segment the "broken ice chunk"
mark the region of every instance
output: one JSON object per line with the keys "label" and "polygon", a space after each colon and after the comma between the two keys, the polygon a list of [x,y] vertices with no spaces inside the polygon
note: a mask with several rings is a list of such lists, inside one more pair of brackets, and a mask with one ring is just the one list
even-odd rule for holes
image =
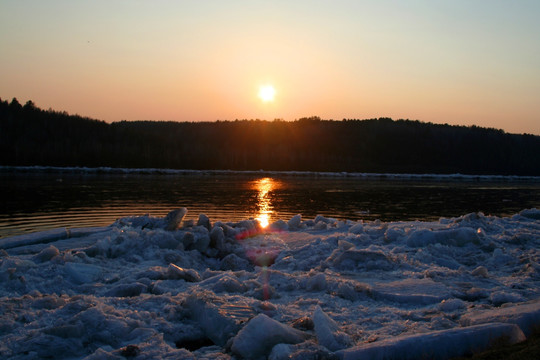
{"label": "broken ice chunk", "polygon": [[189,312],[197,322],[204,332],[206,336],[215,344],[221,346],[225,346],[227,342],[231,337],[235,336],[245,322],[254,315],[253,309],[245,303],[239,302],[232,304],[210,292],[195,292],[187,298],[183,305]]}
{"label": "broken ice chunk", "polygon": [[166,226],[166,230],[173,231],[178,229],[183,219],[187,213],[188,210],[184,207],[183,208],[177,209],[172,211],[168,213],[165,219]]}
{"label": "broken ice chunk", "polygon": [[331,351],[335,351],[350,347],[353,343],[350,337],[346,334],[340,331],[337,323],[332,319],[318,306],[317,306],[314,313],[313,318],[314,327],[317,339],[320,345],[324,346]]}
{"label": "broken ice chunk", "polygon": [[357,234],[362,234],[364,231],[363,224],[361,223],[356,223],[356,224],[352,226],[349,230],[350,233]]}
{"label": "broken ice chunk", "polygon": [[224,232],[222,228],[218,226],[216,226],[210,230],[210,246],[211,246],[221,251],[225,251],[225,236]]}
{"label": "broken ice chunk", "polygon": [[197,226],[202,226],[209,230],[211,230],[211,223],[209,217],[204,214],[199,214],[199,217],[197,222]]}
{"label": "broken ice chunk", "polygon": [[33,261],[38,263],[45,262],[50,260],[54,257],[60,254],[59,250],[55,247],[56,246],[51,245],[50,246],[42,250],[36,255],[34,256]]}
{"label": "broken ice chunk", "polygon": [[486,278],[490,277],[489,276],[489,274],[487,268],[483,266],[478,266],[478,267],[474,269],[471,273],[474,277],[475,276]]}
{"label": "broken ice chunk", "polygon": [[452,299],[446,299],[441,302],[438,306],[439,310],[443,311],[444,312],[450,312],[466,308],[466,304],[463,300],[454,298]]}
{"label": "broken ice chunk", "polygon": [[232,352],[244,358],[256,359],[262,357],[267,356],[275,345],[282,343],[287,344],[296,344],[305,341],[308,336],[304,333],[270,318],[264,314],[259,314],[248,322],[248,323],[235,337],[232,344]]}
{"label": "broken ice chunk", "polygon": [[462,317],[460,321],[463,326],[467,326],[493,322],[504,322],[518,325],[527,337],[533,333],[540,323],[540,301],[536,301],[509,307],[497,308],[492,310],[473,312],[467,314]]}
{"label": "broken ice chunk", "polygon": [[89,264],[77,263],[66,263],[64,267],[66,273],[68,278],[76,284],[80,284],[93,282],[97,280],[101,277],[102,273],[102,269],[101,267]]}
{"label": "broken ice chunk", "polygon": [[200,282],[201,278],[198,272],[193,269],[185,269],[178,266],[174,264],[170,264],[167,270],[167,278],[175,280],[182,279],[188,282]]}
{"label": "broken ice chunk", "polygon": [[245,259],[241,258],[235,254],[231,253],[223,258],[221,261],[221,265],[220,266],[221,270],[231,270],[235,271],[240,270],[248,270],[250,265],[249,261]]}
{"label": "broken ice chunk", "polygon": [[490,323],[481,325],[403,336],[393,337],[384,340],[362,345],[340,351],[336,354],[342,359],[423,359],[445,359],[462,356],[472,352],[482,351],[492,344],[494,340],[505,337],[511,345],[525,340],[525,336],[517,325],[500,323]]}
{"label": "broken ice chunk", "polygon": [[300,229],[301,225],[302,218],[300,214],[297,214],[290,219],[287,224],[289,229],[292,230],[296,230]]}

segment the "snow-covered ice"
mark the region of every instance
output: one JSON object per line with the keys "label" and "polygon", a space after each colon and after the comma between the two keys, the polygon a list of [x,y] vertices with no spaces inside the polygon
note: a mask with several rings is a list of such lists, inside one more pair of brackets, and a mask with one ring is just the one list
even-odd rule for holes
{"label": "snow-covered ice", "polygon": [[0,239],[0,357],[10,359],[54,358],[121,359],[125,358],[226,359],[299,359],[312,358],[349,359],[450,358],[480,351],[503,339],[510,343],[522,341],[540,328],[540,209],[527,209],[511,217],[502,218],[475,213],[436,222],[354,222],[325,218],[305,219],[300,215],[278,221],[263,230],[255,219],[233,223],[215,222],[201,214],[197,221],[182,221],[187,209],[178,209],[164,218],[145,216],[123,218],[106,228],[64,229]]}

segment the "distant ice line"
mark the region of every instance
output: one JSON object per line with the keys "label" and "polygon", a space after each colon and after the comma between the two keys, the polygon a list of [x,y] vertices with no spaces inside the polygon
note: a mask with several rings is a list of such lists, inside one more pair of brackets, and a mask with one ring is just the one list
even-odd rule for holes
{"label": "distant ice line", "polygon": [[21,173],[34,172],[78,174],[130,174],[153,175],[249,175],[276,176],[307,177],[347,177],[363,179],[412,180],[427,180],[442,181],[446,180],[459,181],[508,181],[531,182],[540,182],[540,176],[495,175],[476,175],[455,173],[453,174],[435,174],[381,173],[337,172],[292,171],[248,170],[243,171],[237,170],[201,170],[179,169],[143,168],[84,167],[29,166],[0,166],[0,173]]}

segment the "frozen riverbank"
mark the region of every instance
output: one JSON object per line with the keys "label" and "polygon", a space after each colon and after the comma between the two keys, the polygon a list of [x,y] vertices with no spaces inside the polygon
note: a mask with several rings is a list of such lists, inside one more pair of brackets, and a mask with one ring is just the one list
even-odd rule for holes
{"label": "frozen riverbank", "polygon": [[255,221],[248,220],[235,223],[212,223],[202,214],[197,221],[182,223],[183,211],[172,213],[166,218],[130,217],[121,219],[110,227],[41,233],[0,239],[0,355],[5,358],[123,358],[133,356],[140,358],[304,358],[309,355],[348,359],[365,358],[448,358],[482,350],[503,337],[510,342],[523,341],[540,323],[540,211],[533,209],[505,218],[472,214],[436,222],[349,222],[320,217],[306,220],[299,216],[276,222],[263,232]]}

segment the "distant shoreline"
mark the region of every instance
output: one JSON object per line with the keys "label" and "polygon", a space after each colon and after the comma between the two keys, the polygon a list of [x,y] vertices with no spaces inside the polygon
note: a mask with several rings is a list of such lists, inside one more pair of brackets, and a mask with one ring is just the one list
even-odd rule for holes
{"label": "distant shoreline", "polygon": [[92,167],[68,167],[46,166],[0,166],[0,174],[11,173],[23,173],[78,174],[97,175],[101,174],[120,175],[167,175],[174,176],[197,175],[236,175],[259,176],[279,176],[302,177],[320,177],[339,178],[343,177],[356,178],[360,180],[399,180],[422,181],[490,181],[513,182],[540,182],[540,176],[496,175],[477,175],[454,173],[456,174],[434,174],[380,173],[340,172],[291,171],[251,170],[203,170],[181,169],[141,168]]}
{"label": "distant shoreline", "polygon": [[98,167],[149,169],[174,169],[254,171],[303,172],[310,174],[374,174],[378,178],[383,174],[420,174],[445,174],[455,180],[452,174],[487,175],[491,180],[493,175],[514,176],[540,176],[540,136],[525,134],[509,134],[497,129],[432,124],[418,121],[388,118],[324,120],[316,116],[302,118],[292,122],[255,120],[221,121],[210,123],[127,121],[109,124],[104,122],[52,110],[44,111],[29,102],[23,106],[14,99],[11,103],[0,101],[0,164],[6,166]]}

